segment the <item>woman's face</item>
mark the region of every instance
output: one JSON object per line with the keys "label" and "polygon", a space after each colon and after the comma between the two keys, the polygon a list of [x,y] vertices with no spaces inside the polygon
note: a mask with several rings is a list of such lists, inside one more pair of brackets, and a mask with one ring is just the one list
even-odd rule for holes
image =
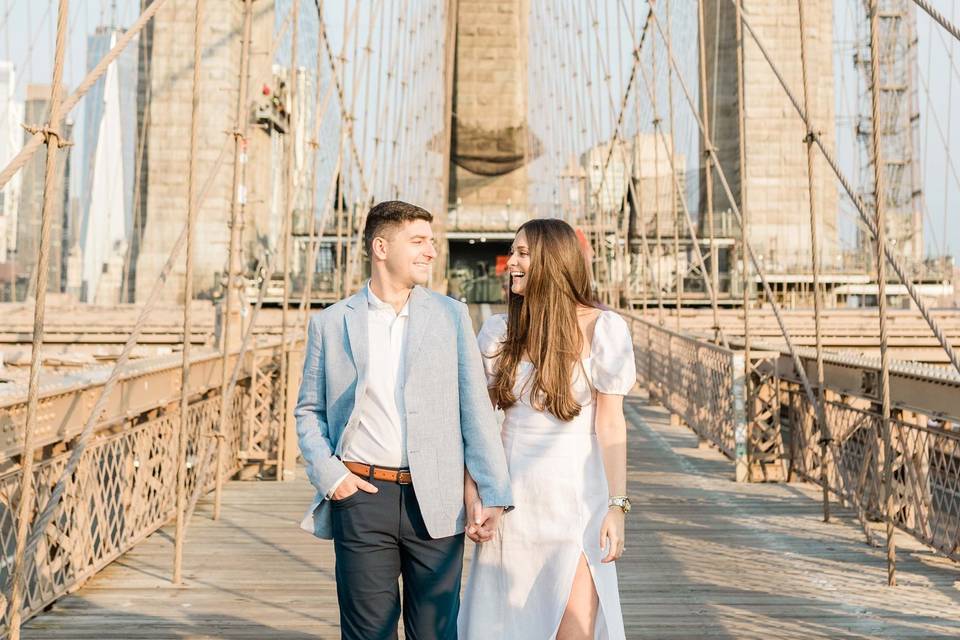
{"label": "woman's face", "polygon": [[525,232],[521,229],[517,234],[511,247],[510,254],[507,264],[507,268],[510,279],[510,286],[511,290],[514,294],[523,295],[524,290],[530,265],[530,251],[527,242]]}

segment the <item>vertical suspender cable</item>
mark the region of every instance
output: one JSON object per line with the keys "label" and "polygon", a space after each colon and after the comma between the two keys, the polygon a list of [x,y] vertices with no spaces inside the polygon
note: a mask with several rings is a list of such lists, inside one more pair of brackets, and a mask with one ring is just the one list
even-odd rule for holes
{"label": "vertical suspender cable", "polygon": [[[247,114],[250,47],[252,35],[252,0],[244,0],[243,38],[241,45],[240,73],[233,136],[234,141],[233,178],[231,199],[230,236],[228,256],[227,275],[225,280],[224,311],[222,320],[221,393],[217,433],[221,438],[226,430],[227,416],[230,411],[228,393],[229,377],[227,371],[229,354],[241,332],[240,286],[241,270],[240,249],[245,200],[245,176],[248,122]],[[214,519],[218,519],[222,486],[222,463],[218,455],[215,491]],[[237,327],[237,339],[231,339],[232,330]]]}
{"label": "vertical suspender cable", "polygon": [[34,282],[35,297],[34,322],[26,420],[24,426],[23,453],[21,457],[21,483],[19,495],[14,563],[11,573],[10,618],[10,637],[15,640],[19,639],[20,633],[23,586],[27,561],[25,550],[27,536],[33,513],[34,492],[33,477],[36,420],[37,415],[44,335],[45,307],[49,271],[50,239],[55,205],[59,196],[58,151],[62,144],[60,133],[60,121],[62,117],[61,90],[66,42],[68,11],[68,0],[59,1],[54,64],[48,124],[44,133],[46,152],[40,238]]}
{"label": "vertical suspender cable", "polygon": [[[706,263],[701,250],[692,217],[689,211],[685,198],[680,198],[679,202],[675,197],[671,199],[674,205],[679,204],[677,211],[677,221],[679,225],[679,214],[683,213],[683,220],[686,224],[691,243],[693,257],[701,271],[705,288],[715,317],[719,314],[716,292],[707,273]],[[683,193],[678,176],[675,148],[671,142],[668,149],[667,140],[662,128],[657,128],[655,135],[656,141],[664,147],[671,171],[673,194]],[[641,76],[648,93],[652,97],[654,93],[652,86],[654,82],[649,79],[641,66]],[[725,348],[729,348],[729,343],[722,328],[718,328],[717,339]],[[672,59],[673,51],[666,36],[661,38],[667,46],[668,53]],[[679,312],[677,320],[679,325]]]}
{"label": "vertical suspender cable", "polygon": [[179,585],[182,581],[182,560],[186,519],[186,458],[189,423],[188,415],[190,359],[192,332],[193,262],[194,256],[195,222],[198,208],[195,198],[200,118],[199,114],[202,53],[202,39],[204,0],[196,0],[194,28],[194,59],[192,85],[192,98],[189,158],[188,162],[187,227],[184,292],[182,359],[179,427],[177,439],[177,468],[176,523],[174,554],[173,583]]}
{"label": "vertical suspender cable", "polygon": [[882,132],[881,107],[881,93],[879,31],[879,0],[869,0],[870,42],[871,106],[874,183],[874,200],[876,216],[877,276],[880,332],[880,346],[881,374],[880,380],[881,412],[881,428],[884,448],[883,473],[883,491],[885,507],[888,585],[896,586],[896,556],[893,520],[892,464],[891,419],[889,383],[889,363],[887,321],[885,240],[886,236],[885,208],[886,204],[885,181],[881,139]]}
{"label": "vertical suspender cable", "polygon": [[[445,29],[443,75],[444,89],[443,118],[443,155],[441,177],[441,199],[443,222],[447,221],[450,202],[449,186],[451,167],[451,160],[450,156],[452,147],[453,122],[454,75],[456,60],[456,48],[457,26],[459,11],[459,0],[445,0]],[[445,232],[439,240],[439,254],[436,261],[440,264],[434,267],[434,279],[438,276],[445,282],[449,257],[449,248]]]}
{"label": "vertical suspender cable", "polygon": [[748,478],[751,473],[750,446],[753,424],[753,401],[751,383],[751,341],[749,311],[750,303],[753,296],[753,282],[750,274],[749,247],[749,211],[747,199],[747,166],[745,144],[746,131],[745,122],[744,53],[742,7],[742,0],[735,0],[735,26],[737,81],[738,151],[738,162],[740,182],[739,191],[741,218],[741,245],[742,295],[744,337],[744,391],[747,432],[747,452]]}
{"label": "vertical suspender cable", "polygon": [[823,355],[822,348],[822,303],[820,279],[820,266],[818,220],[814,167],[814,140],[818,134],[812,129],[812,103],[810,92],[808,57],[808,45],[804,5],[803,0],[798,0],[801,60],[803,84],[804,108],[809,117],[805,141],[807,161],[809,209],[811,236],[811,251],[815,324],[816,362],[816,397],[817,403],[814,408],[820,436],[820,480],[822,488],[823,522],[830,522],[830,514],[828,464],[829,441],[822,426],[826,423]]}
{"label": "vertical suspender cable", "polygon": [[287,74],[288,94],[288,125],[285,137],[284,158],[284,168],[286,172],[285,193],[284,230],[282,244],[284,278],[281,329],[280,398],[280,417],[276,445],[276,481],[284,480],[284,464],[285,442],[288,419],[287,386],[289,375],[288,324],[288,308],[290,300],[291,239],[293,227],[293,213],[296,202],[295,181],[296,174],[295,159],[295,152],[298,112],[297,97],[297,45],[299,25],[299,0],[293,0],[292,9],[292,27],[290,60]]}
{"label": "vertical suspender cable", "polygon": [[[668,63],[667,68],[669,135],[670,149],[664,143],[664,149],[670,159],[671,181],[671,187],[670,208],[672,212],[675,279],[675,303],[676,321],[675,326],[677,331],[681,331],[681,317],[683,286],[683,275],[681,267],[679,235],[680,229],[680,211],[677,200],[686,196],[678,189],[679,184],[676,165],[674,161],[676,147],[673,90],[673,67]],[[667,1],[665,5],[666,19],[666,40],[665,45],[669,55],[672,55],[672,29],[671,2]]]}
{"label": "vertical suspender cable", "polygon": [[[700,90],[703,115],[706,131],[702,138],[702,142],[705,148],[703,153],[704,171],[705,202],[708,232],[710,257],[710,279],[715,292],[719,297],[719,277],[717,249],[715,239],[713,178],[711,165],[712,161],[711,154],[706,147],[710,138],[708,125],[710,116],[706,75],[705,28],[704,0],[698,0],[698,20],[700,75]],[[718,310],[715,305],[713,309],[714,336],[715,340],[719,340],[720,328],[720,323]]]}
{"label": "vertical suspender cable", "polygon": [[[654,253],[656,286],[658,291],[662,291],[661,277],[662,267],[662,238],[660,218],[661,209],[660,148],[660,142],[657,135],[660,125],[658,102],[656,90],[657,82],[656,47],[654,43],[651,47],[651,57],[652,95],[651,99],[654,133],[654,217],[655,247]],[[659,310],[658,321],[662,327],[664,323],[662,304]],[[655,7],[654,3],[648,3],[650,14],[654,13]]]}

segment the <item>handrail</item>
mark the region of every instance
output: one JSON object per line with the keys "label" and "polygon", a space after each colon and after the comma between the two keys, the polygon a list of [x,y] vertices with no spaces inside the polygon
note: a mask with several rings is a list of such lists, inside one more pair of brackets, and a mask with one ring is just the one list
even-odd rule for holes
{"label": "handrail", "polygon": [[[68,381],[56,380],[43,385],[39,399],[43,410],[39,412],[36,428],[38,446],[71,439],[82,429],[100,389],[106,381],[112,367],[107,366],[70,377]],[[179,354],[171,354],[128,363],[118,382],[119,388],[108,401],[98,422],[102,425],[112,424],[162,404],[161,400],[174,399],[179,396]],[[22,453],[23,423],[25,396],[9,394],[0,398],[0,463]],[[189,393],[193,395],[202,394],[219,385],[221,380],[221,354],[217,351],[207,351],[191,356],[192,370]],[[263,341],[256,349],[260,354],[278,350],[280,342],[278,338]],[[239,354],[235,350],[227,361],[229,371]]]}
{"label": "handrail", "polygon": [[[172,445],[179,424],[178,393],[162,393],[156,388],[165,380],[175,383],[179,380],[179,353],[129,364],[113,397],[126,404],[109,404],[74,475],[67,480],[64,496],[47,528],[38,535],[37,547],[25,556],[27,579],[31,581],[23,602],[24,619],[42,610],[49,603],[79,587],[86,580],[164,524],[173,516],[176,485],[176,450]],[[284,409],[284,401],[274,394],[281,343],[274,338],[246,351],[241,382],[230,400],[230,412],[225,424],[223,449],[202,446],[204,437],[220,423],[221,353],[211,352],[193,355],[188,411],[191,417],[188,449],[193,453],[188,468],[187,489],[202,486],[204,494],[214,488],[218,470],[229,477],[246,464],[260,464],[275,457],[279,413]],[[16,528],[16,506],[21,477],[20,467],[7,465],[0,477],[0,530],[8,531]],[[42,501],[59,479],[71,451],[58,450],[38,462],[32,469],[38,500]],[[88,398],[96,396],[104,374],[98,371],[95,379],[60,387],[46,398],[65,398],[72,407],[89,406]],[[18,411],[16,401],[8,401],[0,411],[0,424],[11,425],[10,407]],[[38,436],[66,440],[76,431],[38,431]],[[69,423],[78,431],[87,417],[76,410]],[[0,619],[0,635],[6,633],[11,611],[5,611]],[[7,460],[19,447],[0,450]],[[142,402],[134,402],[138,386],[143,388]],[[204,464],[199,455],[215,460]],[[99,517],[88,513],[91,504]],[[236,362],[236,350],[227,361]]]}
{"label": "handrail", "polygon": [[[878,382],[880,364],[876,358],[843,354],[823,354],[825,415],[834,437],[833,451],[824,464],[815,415],[794,365],[794,354],[809,371],[815,366],[816,350],[799,348],[792,353],[781,346],[752,342],[754,389],[747,401],[755,403],[755,423],[746,425],[744,441],[754,444],[770,430],[782,445],[762,449],[765,463],[786,464],[788,475],[826,487],[830,493],[855,507],[868,538],[874,538],[867,519],[883,517],[881,410]],[[960,560],[960,377],[952,370],[906,362],[890,364],[890,380],[893,487],[896,527],[954,560]],[[692,430],[740,464],[757,464],[752,450],[740,450],[737,425],[745,422],[746,411],[736,401],[737,392],[742,393],[742,354],[734,349],[743,344],[731,340],[731,351],[698,337],[671,330],[633,313],[622,312],[633,332],[639,379],[671,413],[681,417]]]}

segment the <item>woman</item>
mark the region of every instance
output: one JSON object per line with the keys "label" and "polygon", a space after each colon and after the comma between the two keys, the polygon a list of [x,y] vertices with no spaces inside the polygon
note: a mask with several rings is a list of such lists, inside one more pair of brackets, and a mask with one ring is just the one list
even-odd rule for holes
{"label": "woman", "polygon": [[[495,536],[472,524],[467,532],[478,544],[460,615],[460,637],[466,639],[542,640],[619,639],[625,638],[614,562],[623,552],[625,512],[630,508],[625,496],[626,444],[623,398],[636,382],[631,335],[624,320],[613,311],[598,309],[593,297],[590,276],[573,229],[562,220],[537,218],[524,224],[516,235],[507,266],[510,278],[508,313],[488,318],[478,336],[492,402],[506,413],[502,429],[516,509],[502,518]],[[477,490],[469,475],[465,480],[466,513],[476,513]]]}

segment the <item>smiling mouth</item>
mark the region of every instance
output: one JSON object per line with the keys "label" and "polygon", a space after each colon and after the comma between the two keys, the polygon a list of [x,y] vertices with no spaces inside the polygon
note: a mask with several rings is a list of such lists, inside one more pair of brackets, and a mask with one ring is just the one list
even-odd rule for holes
{"label": "smiling mouth", "polygon": [[517,279],[522,278],[526,275],[522,272],[510,272],[510,277],[513,278]]}

